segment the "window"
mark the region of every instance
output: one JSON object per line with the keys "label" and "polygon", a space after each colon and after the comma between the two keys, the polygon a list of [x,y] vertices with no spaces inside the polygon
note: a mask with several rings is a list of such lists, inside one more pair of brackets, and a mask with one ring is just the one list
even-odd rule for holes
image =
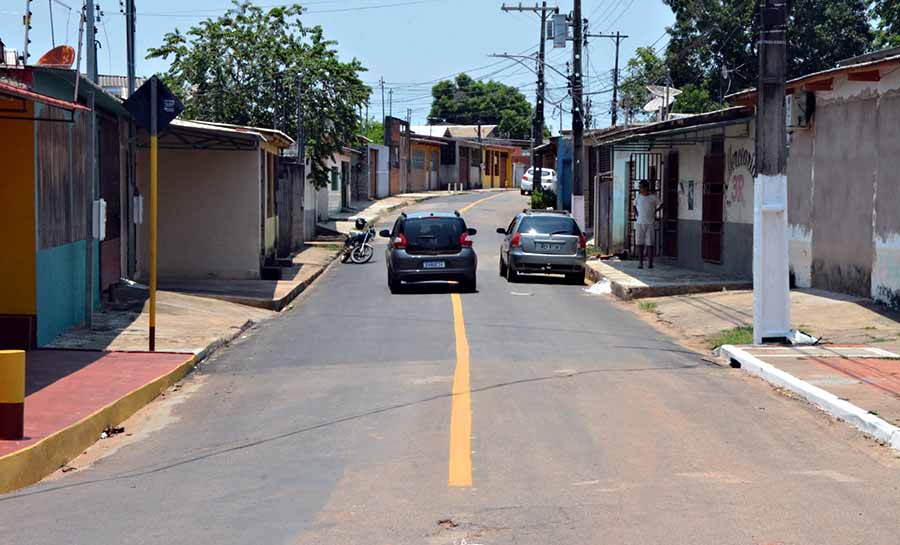
{"label": "window", "polygon": [[440,161],[442,165],[452,165],[456,164],[456,146],[455,142],[450,144],[446,144],[441,146],[441,161]]}
{"label": "window", "polygon": [[527,216],[521,222],[518,229],[519,233],[554,234],[579,235],[580,231],[575,221],[569,217],[535,216]]}
{"label": "window", "polygon": [[331,169],[331,191],[338,191],[340,188],[340,179],[339,170],[335,165]]}
{"label": "window", "polygon": [[424,150],[414,150],[413,154],[412,163],[413,168],[420,170],[424,169],[425,155]]}

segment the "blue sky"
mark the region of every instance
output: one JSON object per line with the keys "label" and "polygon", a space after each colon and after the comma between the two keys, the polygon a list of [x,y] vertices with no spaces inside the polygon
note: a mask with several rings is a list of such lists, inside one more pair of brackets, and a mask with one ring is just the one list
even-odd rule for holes
{"label": "blue sky", "polygon": [[[493,53],[527,53],[537,48],[538,20],[536,15],[501,12],[502,0],[311,0],[301,3],[308,10],[303,22],[323,26],[326,36],[337,41],[342,58],[358,57],[369,70],[362,78],[375,89],[369,111],[371,117],[381,116],[381,96],[376,82],[383,76],[386,82],[385,101],[393,88],[393,114],[403,116],[410,107],[414,123],[425,123],[430,101],[430,88],[434,81],[464,71],[477,78],[493,79],[520,88],[533,102],[535,83],[533,73],[516,62],[488,57]],[[673,22],[672,12],[658,0],[583,0],[584,16],[591,21],[590,32],[620,32],[631,36],[623,42],[622,67],[636,47],[654,44],[658,49],[666,44],[665,27]],[[165,61],[143,59],[146,48],[159,45],[164,34],[176,28],[184,30],[204,17],[219,15],[232,4],[227,0],[137,0],[138,75],[147,75],[167,69]],[[79,0],[36,0],[32,3],[33,21],[31,52],[33,62],[52,45],[48,3],[52,1],[56,44],[77,42]],[[105,14],[97,31],[101,47],[98,53],[99,72],[125,74],[125,43],[124,22],[118,0],[96,0]],[[592,39],[587,52],[588,92],[608,90],[614,52],[612,40]],[[25,0],[0,0],[0,37],[8,47],[21,49],[23,36],[21,17]],[[548,70],[548,99],[569,108],[563,78]],[[610,93],[592,95],[595,126],[607,125]],[[563,72],[572,54],[571,47],[553,50],[548,43],[548,62]],[[549,102],[546,115],[555,133],[559,125],[559,116]],[[564,13],[572,10],[572,0],[555,2]],[[280,4],[271,0],[256,0],[261,6]],[[564,111],[563,125],[571,123]],[[76,9],[72,13],[63,4]]]}

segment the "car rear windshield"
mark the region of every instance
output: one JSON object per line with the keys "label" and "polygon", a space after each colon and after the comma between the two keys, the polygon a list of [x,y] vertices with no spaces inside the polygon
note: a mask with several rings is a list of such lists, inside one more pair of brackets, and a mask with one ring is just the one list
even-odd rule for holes
{"label": "car rear windshield", "polygon": [[537,216],[527,216],[521,221],[518,232],[522,233],[576,235],[581,234],[576,222],[571,217]]}
{"label": "car rear windshield", "polygon": [[407,239],[407,252],[426,252],[457,251],[461,248],[460,237],[466,227],[462,219],[458,218],[434,217],[408,219],[403,223],[402,231]]}

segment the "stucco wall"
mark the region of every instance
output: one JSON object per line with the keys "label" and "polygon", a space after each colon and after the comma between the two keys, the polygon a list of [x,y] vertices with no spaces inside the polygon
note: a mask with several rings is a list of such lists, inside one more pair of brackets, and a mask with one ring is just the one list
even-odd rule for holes
{"label": "stucco wall", "polygon": [[869,296],[874,255],[872,216],[875,166],[878,159],[876,99],[846,101],[840,100],[818,105],[816,117],[815,187],[813,193],[812,232],[812,261],[811,278],[813,287],[833,291]]}
{"label": "stucco wall", "polygon": [[879,105],[880,118],[878,124],[878,136],[877,141],[879,161],[877,166],[875,192],[875,226],[874,241],[875,259],[872,272],[872,297],[895,308],[900,309],[900,89],[890,95],[882,98]]}
{"label": "stucco wall", "polygon": [[812,167],[815,154],[815,126],[805,130],[795,130],[790,136],[789,156],[787,172],[789,253],[790,259],[790,269],[797,287],[808,288],[812,286],[811,274],[812,266],[812,241],[811,220],[814,185],[813,181],[814,171]]}
{"label": "stucco wall", "polygon": [[[159,151],[158,260],[159,278],[221,278],[250,279],[260,277],[261,212],[260,155],[258,151],[163,150]],[[138,269],[142,280],[148,280],[148,242],[149,210],[145,210],[139,238]],[[145,206],[149,206],[149,149],[140,149],[138,155],[138,183],[145,200]]]}

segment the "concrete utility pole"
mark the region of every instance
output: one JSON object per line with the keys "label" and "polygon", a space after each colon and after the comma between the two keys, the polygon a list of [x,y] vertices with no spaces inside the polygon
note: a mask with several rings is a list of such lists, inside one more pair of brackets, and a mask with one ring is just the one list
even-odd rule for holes
{"label": "concrete utility pole", "polygon": [[389,115],[392,116],[392,106],[393,88],[389,89]]}
{"label": "concrete utility pole", "polygon": [[[90,108],[89,117],[90,136],[89,141],[89,151],[90,155],[89,164],[90,171],[85,194],[85,224],[86,228],[85,269],[85,280],[84,293],[85,297],[84,318],[84,325],[88,327],[92,326],[92,316],[94,297],[95,256],[94,247],[94,204],[96,192],[97,173],[97,138],[96,99],[94,91],[90,89],[89,104]],[[87,57],[87,78],[96,84],[97,78],[96,39],[95,35],[96,27],[95,5],[93,0],[87,0],[85,13]],[[75,78],[80,78],[76,71]],[[103,222],[103,217],[97,219]]]}
{"label": "concrete utility pole", "polygon": [[620,47],[621,41],[629,37],[628,35],[623,35],[618,31],[614,34],[586,34],[584,38],[608,38],[614,40],[615,44],[615,62],[613,74],[613,94],[611,108],[611,125],[616,126],[618,118],[618,98],[619,76],[619,69]]}
{"label": "concrete utility pole", "polygon": [[[135,140],[136,132],[134,122],[129,119],[128,126],[128,145],[126,166],[127,180],[127,198],[126,205],[128,212],[128,252],[126,267],[126,273],[128,277],[133,277],[136,270],[136,228],[134,222],[134,198],[137,194],[136,185],[136,157]],[[127,88],[129,98],[136,90],[135,50],[135,5],[134,0],[125,0]]]}
{"label": "concrete utility pole", "polygon": [[582,55],[583,37],[582,28],[583,22],[582,17],[581,0],[574,0],[574,6],[572,18],[573,30],[573,70],[571,82],[572,88],[573,177],[572,194],[571,204],[573,216],[581,229],[585,230],[584,188],[583,155],[584,157],[583,134],[584,129]]}
{"label": "concrete utility pole", "polygon": [[789,260],[787,229],[786,129],[785,110],[785,81],[787,57],[786,28],[789,13],[788,0],[758,0],[760,22],[758,103],[756,127],[756,148],[758,171],[754,187],[754,344],[760,344],[769,339],[783,339],[790,334]]}
{"label": "concrete utility pole", "polygon": [[28,65],[28,58],[30,57],[29,50],[29,46],[31,42],[30,36],[30,32],[32,28],[31,21],[32,14],[31,7],[32,0],[25,0],[25,13],[23,16],[24,33],[23,48],[21,58],[23,67]]}
{"label": "concrete utility pole", "polygon": [[[548,12],[559,13],[559,7],[548,7],[547,2],[543,1],[540,6],[536,5],[532,6],[512,6],[502,5],[501,10],[505,12],[532,12],[539,13],[541,18],[539,42],[539,52],[537,62],[537,82],[535,111],[532,128],[532,166],[533,172],[537,172],[537,168],[543,165],[534,149],[543,144],[544,112],[545,88],[545,76],[544,71],[545,59],[546,26]],[[539,182],[541,177],[537,176]]]}
{"label": "concrete utility pole", "polygon": [[97,59],[96,36],[96,21],[94,0],[87,0],[86,5],[86,44],[87,48],[86,55],[86,66],[88,79],[96,83],[97,81]]}
{"label": "concrete utility pole", "polygon": [[380,88],[381,92],[382,110],[382,121],[384,121],[386,117],[385,101],[384,90],[384,80],[382,76],[379,81]]}

